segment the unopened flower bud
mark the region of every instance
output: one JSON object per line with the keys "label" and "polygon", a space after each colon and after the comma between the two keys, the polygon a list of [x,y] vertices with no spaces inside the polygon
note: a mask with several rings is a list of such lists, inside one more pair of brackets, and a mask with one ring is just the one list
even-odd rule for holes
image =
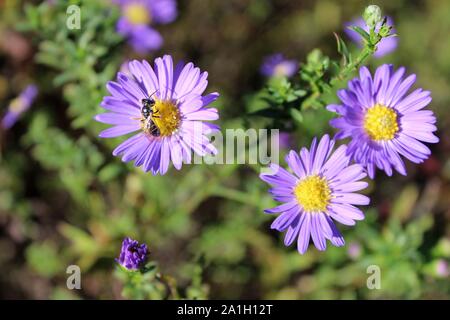
{"label": "unopened flower bud", "polygon": [[369,28],[374,28],[378,23],[382,21],[382,13],[380,7],[376,5],[369,5],[365,10],[363,14],[363,18]]}

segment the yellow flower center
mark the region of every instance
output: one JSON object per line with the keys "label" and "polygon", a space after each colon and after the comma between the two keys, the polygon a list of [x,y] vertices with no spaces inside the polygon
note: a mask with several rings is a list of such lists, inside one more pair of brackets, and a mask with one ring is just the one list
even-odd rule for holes
{"label": "yellow flower center", "polygon": [[24,111],[26,102],[23,98],[19,97],[12,100],[12,102],[10,104],[10,111],[14,112],[15,113],[20,113]]}
{"label": "yellow flower center", "polygon": [[287,65],[283,63],[279,63],[279,64],[275,66],[274,71],[274,75],[279,77],[283,76],[287,76],[288,72],[289,71]]}
{"label": "yellow flower center", "polygon": [[149,24],[151,21],[151,16],[148,10],[143,4],[137,3],[133,3],[128,5],[124,8],[124,15],[128,21],[132,24],[136,25],[141,24]]}
{"label": "yellow flower center", "polygon": [[156,99],[154,105],[152,109],[152,119],[155,124],[158,128],[160,132],[160,136],[169,136],[173,134],[179,127],[181,122],[181,116],[178,107],[174,101],[170,100],[160,100]]}
{"label": "yellow flower center", "polygon": [[300,205],[303,207],[306,212],[314,212],[325,211],[330,201],[331,197],[331,191],[325,178],[323,178],[317,175],[310,175],[304,179],[299,182],[294,189],[294,193]]}
{"label": "yellow flower center", "polygon": [[370,138],[376,141],[385,140],[389,140],[393,139],[395,135],[399,130],[396,111],[391,108],[378,104],[367,110],[364,120],[364,128]]}

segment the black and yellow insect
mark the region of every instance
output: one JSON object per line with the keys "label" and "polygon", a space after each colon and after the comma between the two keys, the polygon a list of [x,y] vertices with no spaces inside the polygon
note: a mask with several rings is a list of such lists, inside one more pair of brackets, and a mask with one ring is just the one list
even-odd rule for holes
{"label": "black and yellow insect", "polygon": [[151,97],[147,99],[142,99],[142,104],[141,113],[143,117],[144,126],[143,126],[145,131],[149,133],[153,136],[158,137],[160,136],[160,131],[157,125],[154,123],[153,118],[157,118],[160,116],[154,110],[155,102]]}

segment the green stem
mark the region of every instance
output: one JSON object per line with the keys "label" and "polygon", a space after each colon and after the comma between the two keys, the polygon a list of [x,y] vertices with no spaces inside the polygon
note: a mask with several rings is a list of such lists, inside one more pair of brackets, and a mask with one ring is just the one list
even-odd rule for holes
{"label": "green stem", "polygon": [[329,83],[330,85],[330,89],[339,82],[347,79],[348,76],[353,73],[353,71],[359,68],[364,62],[367,59],[375,53],[376,47],[383,37],[376,33],[374,27],[370,31],[370,43],[366,43],[363,49],[354,61],[350,63],[340,70],[339,74],[338,74],[331,79]]}
{"label": "green stem", "polygon": [[373,46],[366,46],[363,50],[354,61],[346,66],[335,76],[330,80],[330,86],[331,88],[337,84],[339,82],[344,80],[356,69],[360,67],[366,59],[367,59],[375,52],[375,48],[376,44],[372,47]]}

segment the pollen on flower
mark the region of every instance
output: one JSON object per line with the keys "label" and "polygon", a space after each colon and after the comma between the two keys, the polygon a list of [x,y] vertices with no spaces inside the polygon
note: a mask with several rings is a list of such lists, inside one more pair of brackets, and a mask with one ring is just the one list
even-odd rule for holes
{"label": "pollen on flower", "polygon": [[27,102],[24,98],[19,96],[10,103],[10,109],[12,112],[19,113],[23,112],[26,107]]}
{"label": "pollen on flower", "polygon": [[274,69],[274,75],[279,76],[285,76],[289,74],[289,67],[284,63],[279,63]]}
{"label": "pollen on flower", "polygon": [[330,201],[331,197],[331,191],[325,178],[321,177],[317,175],[310,175],[304,179],[299,182],[294,189],[294,193],[299,204],[303,207],[305,211],[310,212],[316,212],[325,211]]}
{"label": "pollen on flower", "polygon": [[385,140],[390,140],[394,138],[396,134],[399,130],[396,111],[391,108],[378,104],[368,109],[365,115],[364,120],[364,128],[366,132],[370,138],[376,141]]}
{"label": "pollen on flower", "polygon": [[151,22],[151,18],[150,14],[148,10],[144,5],[137,3],[133,3],[128,5],[127,5],[124,10],[124,15],[131,24],[136,24],[134,25],[143,24],[148,24]]}
{"label": "pollen on flower", "polygon": [[178,107],[174,101],[170,100],[162,100],[156,99],[152,110],[153,112],[152,119],[155,124],[158,128],[161,136],[169,136],[173,134],[180,126],[181,122],[181,116]]}

